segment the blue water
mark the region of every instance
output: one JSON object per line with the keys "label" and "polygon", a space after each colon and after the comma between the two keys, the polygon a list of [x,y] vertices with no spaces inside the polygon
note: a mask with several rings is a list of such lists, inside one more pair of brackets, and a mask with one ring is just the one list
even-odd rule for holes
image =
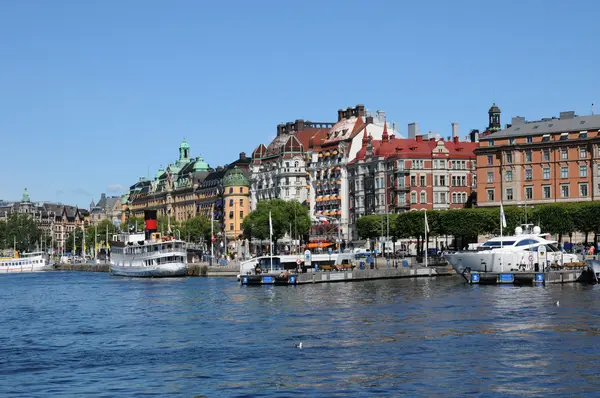
{"label": "blue water", "polygon": [[[0,395],[9,397],[66,396],[92,396],[105,397],[142,395],[195,397],[324,396],[503,396],[598,395],[600,390],[600,299],[600,286],[570,285],[545,287],[467,286],[458,278],[412,279],[280,287],[240,287],[234,279],[195,278],[140,280],[112,277],[104,273],[53,272],[36,274],[0,275]],[[295,348],[294,343],[302,341],[304,349]]]}

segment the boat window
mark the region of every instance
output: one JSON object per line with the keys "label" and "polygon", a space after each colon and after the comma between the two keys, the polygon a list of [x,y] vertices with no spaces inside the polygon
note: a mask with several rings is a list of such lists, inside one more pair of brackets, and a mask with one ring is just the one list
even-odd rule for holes
{"label": "boat window", "polygon": [[535,240],[531,239],[524,239],[520,241],[515,245],[518,246],[522,246],[534,244],[539,243]]}
{"label": "boat window", "polygon": [[502,246],[510,246],[514,245],[515,241],[488,241],[483,244],[482,247],[491,248],[498,248]]}
{"label": "boat window", "polygon": [[554,244],[546,244],[547,250],[548,251],[556,252],[560,252],[561,250]]}

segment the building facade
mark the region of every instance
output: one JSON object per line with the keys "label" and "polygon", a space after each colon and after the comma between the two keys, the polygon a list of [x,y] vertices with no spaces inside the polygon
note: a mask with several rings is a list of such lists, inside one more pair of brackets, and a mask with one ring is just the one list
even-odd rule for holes
{"label": "building facade", "polygon": [[90,213],[90,222],[93,226],[104,220],[110,220],[112,223],[116,220],[121,220],[122,211],[121,204],[121,196],[113,196],[107,197],[105,193],[102,193],[100,199],[96,204],[93,200],[90,204],[89,215]]}
{"label": "building facade", "polygon": [[334,240],[351,241],[350,225],[352,222],[350,218],[350,191],[347,166],[355,159],[362,146],[362,140],[366,131],[374,140],[381,140],[384,132],[390,129],[393,135],[395,132],[385,119],[385,112],[377,111],[377,120],[366,112],[364,105],[359,104],[355,107],[338,110],[338,120],[321,141],[312,146],[309,151],[309,164],[306,169],[310,175],[310,213],[322,223],[317,223],[311,228],[310,238],[312,242],[319,242],[330,239],[331,233],[323,234],[324,227],[331,232],[331,228],[322,225],[336,224],[339,230],[333,236],[337,236]]}
{"label": "building facade", "polygon": [[309,203],[309,176],[306,169],[307,159],[307,152],[316,142],[320,142],[334,124],[327,122],[312,122],[301,120],[296,121],[278,125],[276,138],[267,146],[260,144],[252,153],[251,182],[252,208],[255,209],[258,202],[264,200],[280,199],[285,200],[296,200],[301,203]]}
{"label": "building facade", "polygon": [[418,135],[413,138],[396,138],[385,130],[381,140],[375,140],[364,130],[362,141],[362,146],[356,157],[348,166],[350,194],[349,212],[352,237],[355,241],[359,237],[354,227],[357,220],[363,215],[400,213],[410,210],[443,210],[464,207],[474,186],[475,170],[475,156],[474,151],[478,143],[461,141],[458,132],[458,124],[452,123],[453,136],[449,141],[441,138]]}
{"label": "building facade", "polygon": [[223,178],[224,202],[224,212],[226,216],[225,225],[225,234],[230,241],[242,239],[243,232],[242,223],[244,219],[250,212],[250,183],[246,175],[238,167],[234,167],[227,170]]}
{"label": "building facade", "polygon": [[600,115],[578,116],[573,112],[561,112],[559,116],[535,121],[527,121],[522,117],[516,117],[503,129],[499,129],[500,121],[500,112],[497,108],[498,119],[494,119],[490,108],[490,125],[495,129],[489,129],[480,136],[480,147],[476,150],[477,162],[477,201],[479,206],[519,205],[558,202],[598,200],[600,193]]}
{"label": "building facade", "polygon": [[40,202],[32,202],[26,188],[20,201],[10,202],[0,202],[0,221],[5,220],[12,214],[26,214],[32,217],[36,222],[44,238],[49,237],[51,241],[51,245],[57,252],[64,252],[66,245],[66,241],[70,233],[77,229],[83,229],[86,221],[89,221],[89,212],[84,209],[80,209],[75,206],[64,205],[60,203]]}

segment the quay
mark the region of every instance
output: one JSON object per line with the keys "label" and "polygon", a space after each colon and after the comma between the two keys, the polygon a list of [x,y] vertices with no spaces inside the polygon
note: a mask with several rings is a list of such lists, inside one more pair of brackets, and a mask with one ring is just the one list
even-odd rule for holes
{"label": "quay", "polygon": [[[211,266],[204,264],[188,264],[187,276],[219,277],[236,277],[239,273],[239,266],[238,264],[223,266]],[[60,263],[54,265],[54,270],[59,271],[70,271],[93,272],[110,272],[110,264],[106,264],[78,263],[74,264]]]}
{"label": "quay", "polygon": [[594,274],[585,268],[575,269],[555,270],[544,272],[515,272],[507,273],[485,272],[465,272],[462,275],[466,282],[472,285],[476,284],[483,285],[500,285],[504,284],[523,285],[535,285],[556,284],[573,283],[577,282],[582,283],[594,283]]}
{"label": "quay", "polygon": [[456,275],[455,271],[449,266],[432,266],[428,267],[415,267],[411,268],[407,267],[376,269],[356,269],[344,271],[322,271],[278,276],[276,275],[241,275],[240,280],[241,285],[262,285],[266,284],[279,285],[298,285],[320,283],[347,282],[386,279],[409,278],[426,277],[449,276]]}

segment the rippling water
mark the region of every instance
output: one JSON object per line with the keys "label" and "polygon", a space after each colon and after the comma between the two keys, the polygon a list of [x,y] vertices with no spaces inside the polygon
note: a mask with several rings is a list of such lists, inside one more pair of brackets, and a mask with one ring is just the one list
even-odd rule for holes
{"label": "rippling water", "polygon": [[[0,276],[0,394],[7,396],[130,396],[134,395],[223,397],[230,396],[445,396],[486,395],[508,396],[593,395],[600,391],[598,371],[600,334],[599,307],[600,286],[572,285],[543,287],[469,286],[457,278],[413,279],[310,285],[291,287],[240,287],[234,279],[198,278],[139,280],[114,277],[101,273],[58,272]],[[304,349],[296,349],[294,343],[302,341]]]}

